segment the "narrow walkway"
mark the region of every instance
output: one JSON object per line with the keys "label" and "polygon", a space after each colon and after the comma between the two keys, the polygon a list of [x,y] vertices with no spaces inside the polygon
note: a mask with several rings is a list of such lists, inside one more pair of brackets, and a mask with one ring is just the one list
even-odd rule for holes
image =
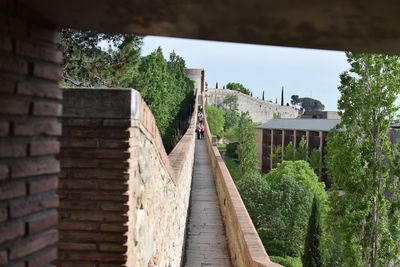
{"label": "narrow walkway", "polygon": [[195,157],[190,206],[190,212],[188,224],[188,230],[185,251],[185,262],[184,266],[194,267],[217,266],[222,267],[231,265],[228,253],[226,238],[218,201],[214,180],[211,171],[211,164],[206,145],[205,140],[196,140],[195,149]]}

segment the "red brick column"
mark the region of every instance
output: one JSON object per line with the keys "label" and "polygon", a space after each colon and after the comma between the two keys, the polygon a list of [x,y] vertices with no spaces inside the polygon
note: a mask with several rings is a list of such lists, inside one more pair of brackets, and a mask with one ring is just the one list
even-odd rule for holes
{"label": "red brick column", "polygon": [[57,119],[61,114],[61,93],[57,83],[61,76],[61,70],[59,66],[61,59],[61,54],[56,47],[59,37],[58,33],[48,25],[20,18],[29,17],[15,14],[29,14],[13,1],[4,0],[0,4],[0,266],[45,266],[57,257],[56,243],[58,239],[57,224],[57,213],[58,199],[56,191],[58,181],[59,163],[54,157],[59,151],[59,144],[56,138],[61,135],[61,125]]}
{"label": "red brick column", "polygon": [[[60,233],[59,254],[59,259],[55,264],[60,267],[79,266],[99,266],[116,267],[125,264],[128,200],[127,192],[129,147],[130,107],[130,90],[125,90],[67,89],[64,94],[63,136],[61,140],[61,151],[60,155],[61,169],[59,192],[60,198],[60,205],[59,212],[60,218],[59,229]],[[124,106],[113,96],[122,93],[128,100],[127,112],[122,115],[118,113],[110,114],[114,110]]]}

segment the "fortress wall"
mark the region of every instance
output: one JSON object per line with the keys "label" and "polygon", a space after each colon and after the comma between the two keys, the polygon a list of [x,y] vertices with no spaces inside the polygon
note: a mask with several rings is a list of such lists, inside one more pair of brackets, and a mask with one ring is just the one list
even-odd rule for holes
{"label": "fortress wall", "polygon": [[296,118],[298,115],[298,111],[291,107],[287,106],[281,106],[274,103],[270,101],[264,101],[244,94],[233,90],[223,89],[208,89],[206,93],[208,103],[214,105],[224,105],[223,102],[228,95],[236,95],[238,98],[238,107],[239,111],[243,112],[248,111],[253,121],[263,123],[273,118],[274,114],[279,114],[281,118]]}
{"label": "fortress wall", "polygon": [[83,263],[112,266],[180,266],[183,248],[194,156],[194,136],[196,115],[193,117],[190,127],[171,153],[167,155],[163,146],[153,115],[137,91],[129,89],[64,89],[64,105],[65,111],[63,144],[60,158],[62,166],[62,181],[60,185],[60,205],[62,209],[60,219],[61,238],[59,246],[60,250],[60,261],[58,266],[69,266]]}

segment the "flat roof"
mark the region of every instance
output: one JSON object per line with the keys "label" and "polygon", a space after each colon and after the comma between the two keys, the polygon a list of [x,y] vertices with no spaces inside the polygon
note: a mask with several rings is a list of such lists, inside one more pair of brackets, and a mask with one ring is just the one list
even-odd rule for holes
{"label": "flat roof", "polygon": [[301,130],[306,131],[304,130],[315,131],[328,131],[335,127],[336,125],[340,123],[341,119],[273,119],[265,123],[256,127],[260,129],[273,129],[296,130]]}

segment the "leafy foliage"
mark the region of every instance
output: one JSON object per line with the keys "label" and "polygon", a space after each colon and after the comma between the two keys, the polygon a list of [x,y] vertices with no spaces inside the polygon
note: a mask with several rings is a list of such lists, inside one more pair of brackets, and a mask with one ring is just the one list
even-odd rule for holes
{"label": "leafy foliage", "polygon": [[237,150],[238,144],[239,143],[233,142],[226,145],[226,155],[231,158],[236,159],[238,158]]}
{"label": "leafy foliage", "polygon": [[225,122],[224,112],[223,110],[211,105],[207,105],[206,107],[207,117],[207,122],[210,128],[211,132],[219,137],[221,137],[223,133]]}
{"label": "leafy foliage", "polygon": [[322,173],[322,167],[321,154],[319,150],[319,149],[314,148],[311,152],[309,157],[308,160],[309,163],[312,168],[317,176],[320,177]]}
{"label": "leafy foliage", "polygon": [[225,108],[230,110],[233,111],[237,111],[238,109],[238,96],[236,95],[227,95],[224,100],[223,103]]}
{"label": "leafy foliage", "polygon": [[228,130],[230,128],[237,126],[239,122],[240,116],[238,112],[230,109],[224,109],[224,113],[225,121],[224,130]]}
{"label": "leafy foliage", "polygon": [[[61,39],[60,48],[63,53],[64,60],[62,66],[64,79],[63,83],[68,86],[95,87],[114,87],[123,86],[127,77],[131,79],[136,78],[137,72],[137,68],[140,58],[140,48],[142,44],[142,37],[131,34],[111,34],[99,33],[91,31],[78,31],[70,29],[63,29],[61,32]],[[108,50],[100,45],[106,43],[109,44]]]}
{"label": "leafy foliage", "polygon": [[248,112],[244,113],[241,113],[240,118],[238,129],[238,147],[237,152],[239,159],[241,177],[242,176],[253,173],[255,169],[256,171],[257,165],[256,138],[253,123],[250,117]]}
{"label": "leafy foliage", "polygon": [[270,256],[271,261],[278,263],[286,267],[303,267],[301,260],[299,257],[286,257],[274,256]]}
{"label": "leafy foliage", "polygon": [[306,234],[309,216],[311,208],[313,194],[310,190],[301,186],[299,182],[292,177],[286,176],[276,183],[270,184],[270,188],[264,194],[264,210],[262,220],[262,224],[258,229],[259,234],[264,244],[272,255],[285,256],[292,256],[297,257],[301,256],[304,250],[304,241]]}
{"label": "leafy foliage", "polygon": [[293,143],[292,142],[288,142],[290,143],[285,147],[284,152],[284,160],[288,161],[292,161],[296,160],[296,156],[295,158],[296,152],[296,148],[295,148]]}
{"label": "leafy foliage", "polygon": [[249,95],[251,94],[251,91],[245,87],[240,83],[231,82],[226,85],[226,87],[227,89],[234,90],[238,91],[244,94]]}
{"label": "leafy foliage", "polygon": [[305,188],[310,189],[316,196],[319,202],[322,206],[321,209],[327,210],[327,195],[325,189],[325,185],[321,182],[318,181],[318,178],[308,163],[299,159],[298,161],[284,161],[276,168],[272,170],[267,174],[266,173],[266,178],[271,185],[275,184],[285,177],[291,177],[295,179],[299,184]]}
{"label": "leafy foliage", "polygon": [[98,87],[110,87],[135,88],[139,90],[142,96],[151,109],[163,139],[164,145],[167,151],[171,151],[180,138],[183,132],[187,129],[189,116],[192,111],[194,100],[194,86],[192,81],[185,76],[185,61],[175,53],[171,53],[169,61],[166,61],[160,48],[144,58],[140,58],[140,48],[142,44],[142,37],[131,34],[107,34],[88,31],[83,32],[69,29],[63,29],[62,34],[61,48],[64,56],[63,69],[64,85],[71,86]]}
{"label": "leafy foliage", "polygon": [[272,168],[276,168],[278,165],[278,164],[282,162],[282,148],[279,144],[275,149],[272,154]]}
{"label": "leafy foliage", "polygon": [[313,201],[312,208],[308,226],[307,234],[304,247],[304,253],[302,258],[303,266],[306,267],[318,267],[322,266],[322,261],[320,249],[320,241],[322,233],[320,222],[320,213],[318,200],[314,196]]}
{"label": "leafy foliage", "polygon": [[327,165],[329,173],[334,182],[334,186],[331,201],[332,205],[331,224],[338,236],[338,240],[343,247],[343,265],[350,266],[395,266],[399,264],[400,251],[399,234],[400,229],[398,197],[399,193],[398,178],[390,169],[395,161],[393,149],[388,138],[388,131],[398,109],[395,105],[395,101],[399,94],[400,88],[400,61],[398,57],[347,53],[348,61],[352,68],[340,76],[341,82],[339,89],[341,97],[338,103],[342,120],[337,130],[331,132],[328,137]]}
{"label": "leafy foliage", "polygon": [[299,96],[297,95],[292,95],[291,98],[291,104],[295,106],[299,106],[301,109],[302,110],[306,112],[315,111],[320,111],[324,110],[325,106],[318,100],[311,98],[307,97],[299,98]]}

